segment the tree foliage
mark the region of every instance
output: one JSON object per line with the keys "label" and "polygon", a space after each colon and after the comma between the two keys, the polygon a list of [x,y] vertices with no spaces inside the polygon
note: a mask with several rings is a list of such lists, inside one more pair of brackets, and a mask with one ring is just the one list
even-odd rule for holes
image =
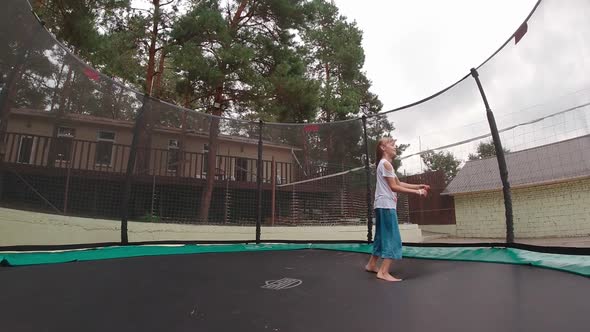
{"label": "tree foliage", "polygon": [[450,152],[441,151],[437,152],[432,151],[428,151],[421,155],[422,160],[427,167],[431,171],[436,171],[440,170],[444,172],[447,183],[451,181],[457,174],[460,168],[461,162]]}
{"label": "tree foliage", "polygon": [[[475,154],[470,153],[468,157],[469,160],[476,160],[488,158],[492,157],[496,157],[496,152],[495,145],[492,140],[488,142],[480,142],[478,146]],[[503,148],[503,150],[505,154],[510,152],[510,150]]]}
{"label": "tree foliage", "polygon": [[361,113],[369,115],[379,112],[382,106],[378,98],[369,91],[371,84],[362,70],[364,62],[364,52],[362,48],[362,33],[355,23],[340,15],[336,6],[325,0],[298,1],[282,0],[143,0],[141,8],[133,8],[138,1],[122,0],[38,0],[33,2],[35,9],[51,31],[75,54],[107,76],[169,102],[183,107],[248,119],[260,118],[266,121],[287,122],[329,122],[357,117]]}
{"label": "tree foliage", "polygon": [[[392,132],[394,126],[384,117],[374,116],[383,109],[380,99],[370,91],[371,83],[362,69],[365,59],[362,43],[362,32],[357,25],[342,15],[331,0],[142,0],[140,9],[133,7],[140,1],[122,0],[35,0],[32,5],[50,30],[75,56],[65,52],[57,45],[45,45],[45,53],[40,47],[38,67],[18,82],[29,86],[20,90],[26,95],[17,100],[23,105],[56,112],[72,112],[116,119],[133,120],[142,102],[127,86],[169,103],[148,107],[150,115],[142,119],[138,147],[149,143],[151,127],[164,126],[209,131],[209,153],[216,156],[218,134],[237,134],[244,137],[257,137],[257,126],[233,126],[227,121],[221,122],[216,116],[203,122],[203,117],[188,113],[187,109],[243,120],[263,120],[268,122],[321,123],[357,119],[362,115],[368,116],[367,133],[371,152],[377,139]],[[305,147],[300,151],[308,165],[334,169],[362,165],[364,150],[362,123],[358,120],[336,126],[323,126],[315,132],[306,132],[301,125],[297,132],[275,131],[264,133],[274,142]],[[213,186],[213,176],[208,179],[201,206],[207,206]],[[208,158],[207,173],[214,174],[215,158]],[[406,146],[400,145],[400,155]]]}

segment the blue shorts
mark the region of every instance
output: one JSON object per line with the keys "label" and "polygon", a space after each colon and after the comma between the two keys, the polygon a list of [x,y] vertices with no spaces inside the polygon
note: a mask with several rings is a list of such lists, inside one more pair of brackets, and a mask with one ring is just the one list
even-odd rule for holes
{"label": "blue shorts", "polygon": [[397,214],[395,209],[391,209],[375,208],[376,224],[376,229],[373,247],[373,255],[389,259],[402,259],[402,243],[398,223]]}

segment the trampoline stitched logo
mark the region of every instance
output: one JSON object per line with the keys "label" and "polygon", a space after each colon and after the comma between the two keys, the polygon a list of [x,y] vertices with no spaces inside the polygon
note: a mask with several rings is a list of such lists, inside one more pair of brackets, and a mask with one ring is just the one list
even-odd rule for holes
{"label": "trampoline stitched logo", "polygon": [[269,289],[274,290],[282,290],[296,287],[302,284],[302,280],[290,278],[281,278],[283,279],[275,280],[269,280],[265,281],[265,285],[261,286],[261,288]]}

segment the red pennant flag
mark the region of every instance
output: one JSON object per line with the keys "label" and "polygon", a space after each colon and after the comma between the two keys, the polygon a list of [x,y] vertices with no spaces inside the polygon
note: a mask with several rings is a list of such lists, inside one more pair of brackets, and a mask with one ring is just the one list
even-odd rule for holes
{"label": "red pennant flag", "polygon": [[90,79],[95,81],[99,81],[100,77],[100,74],[97,72],[91,69],[87,68],[84,69],[84,74]]}
{"label": "red pennant flag", "polygon": [[515,44],[517,44],[524,36],[527,32],[528,30],[528,26],[526,22],[522,24],[515,33],[514,35],[515,39]]}
{"label": "red pennant flag", "polygon": [[319,131],[319,126],[316,124],[312,124],[314,125],[305,125],[304,128],[304,132],[308,133],[309,132],[315,132]]}

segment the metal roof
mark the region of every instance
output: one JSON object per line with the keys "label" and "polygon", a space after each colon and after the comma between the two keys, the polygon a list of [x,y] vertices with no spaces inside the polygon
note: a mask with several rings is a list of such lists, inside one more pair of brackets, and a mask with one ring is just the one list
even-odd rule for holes
{"label": "metal roof", "polygon": [[[73,122],[86,123],[97,125],[111,126],[132,129],[134,125],[134,121],[127,120],[113,119],[82,114],[70,113],[65,113],[62,118]],[[55,113],[45,111],[21,108],[11,110],[12,114],[28,116],[35,116],[49,118],[55,118]],[[220,134],[217,138],[222,141],[243,143],[253,145],[258,145],[258,138],[251,138]],[[272,142],[263,139],[263,145],[266,147],[272,147],[280,149],[285,149],[297,151],[301,150],[301,148],[285,144]],[[173,127],[158,126],[156,126],[156,131],[178,134],[182,133],[182,129]],[[208,138],[208,132],[201,132],[193,130],[188,130],[186,135]]]}
{"label": "metal roof", "polygon": [[[508,179],[511,187],[531,185],[568,180],[583,177],[590,176],[590,135],[580,137],[516,152],[505,154],[508,172]],[[501,190],[502,186],[497,159],[495,157],[480,160],[468,161],[442,193],[450,195],[487,191]]]}

